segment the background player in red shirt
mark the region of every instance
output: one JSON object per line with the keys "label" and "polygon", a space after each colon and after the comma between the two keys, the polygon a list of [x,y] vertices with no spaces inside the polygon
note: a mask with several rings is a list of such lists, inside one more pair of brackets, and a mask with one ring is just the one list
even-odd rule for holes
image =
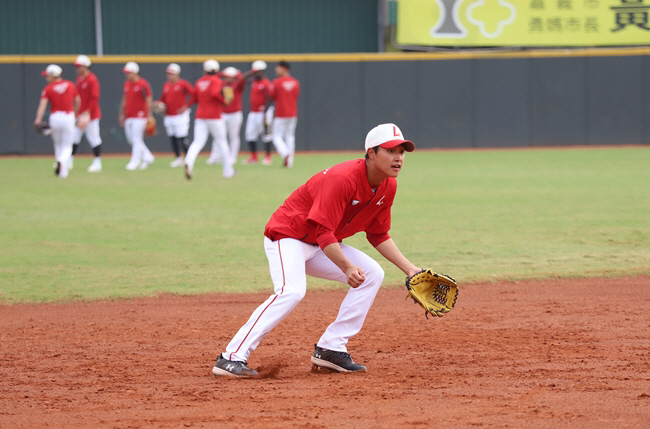
{"label": "background player in red shirt", "polygon": [[152,107],[152,93],[150,85],[147,81],[139,76],[139,67],[137,63],[133,62],[127,62],[123,68],[126,78],[123,88],[123,95],[120,107],[119,118],[120,125],[124,127],[125,135],[127,140],[132,146],[132,154],[131,159],[126,167],[127,170],[146,169],[154,160],[154,156],[147,147],[144,141],[144,135],[147,122],[149,118],[153,118]]}
{"label": "background player in red shirt", "polygon": [[230,178],[235,174],[230,150],[227,144],[225,126],[222,116],[222,110],[226,104],[223,96],[221,79],[217,75],[220,66],[216,60],[210,59],[203,62],[204,76],[198,79],[195,84],[193,101],[198,103],[194,125],[194,139],[185,158],[185,175],[188,180],[192,178],[194,164],[198,155],[207,142],[208,134],[212,135],[213,145],[217,145],[221,150],[221,155],[223,167],[223,178]]}
{"label": "background player in red shirt", "polygon": [[42,121],[49,103],[50,107],[49,124],[51,128],[51,136],[53,140],[56,163],[55,172],[59,177],[66,178],[68,174],[69,159],[72,153],[73,139],[74,135],[75,113],[79,108],[81,101],[76,88],[73,82],[62,79],[62,69],[58,65],[50,64],[41,74],[45,77],[47,84],[42,92],[35,119],[34,126]]}
{"label": "background player in red shirt", "polygon": [[177,63],[172,63],[167,66],[166,71],[167,80],[163,87],[162,95],[154,104],[154,108],[165,114],[163,122],[167,135],[170,137],[172,149],[176,157],[170,164],[170,167],[179,167],[183,166],[183,160],[181,157],[181,147],[183,152],[187,153],[188,147],[188,137],[190,122],[190,115],[189,102],[192,100],[194,91],[192,85],[187,81],[180,78],[181,67]]}
{"label": "background player in red shirt", "polygon": [[336,320],[330,324],[316,345],[311,360],[314,364],[340,372],[366,371],[365,367],[353,361],[347,352],[346,343],[360,331],[384,276],[381,266],[366,254],[350,246],[342,244],[342,240],[362,231],[379,253],[409,276],[421,271],[403,255],[388,234],[391,224],[391,210],[397,187],[396,179],[403,165],[405,151],[414,151],[414,144],[404,138],[398,127],[393,124],[381,124],[370,131],[365,140],[366,157],[341,163],[315,175],[291,194],[272,216],[265,228],[264,246],[268,260],[275,293],[254,311],[247,323],[239,330],[217,360],[212,372],[216,375],[247,377],[257,375],[256,371],[247,366],[248,357],[268,333],[290,313],[306,294],[306,275],[347,283],[350,288],[340,307]]}
{"label": "background player in red shirt", "polygon": [[271,100],[272,86],[270,81],[265,77],[264,72],[267,67],[267,63],[261,60],[257,60],[252,63],[251,70],[244,74],[244,79],[246,82],[251,75],[253,78],[251,83],[250,96],[250,110],[247,117],[245,132],[245,138],[247,142],[251,153],[250,158],[242,162],[246,164],[258,163],[256,147],[258,139],[261,139],[265,146],[266,155],[262,162],[265,165],[271,165],[271,147],[272,137],[270,132],[273,109],[270,105]]}
{"label": "background player in red shirt", "polygon": [[[102,168],[101,157],[101,141],[99,122],[101,118],[101,112],[99,103],[100,95],[100,84],[96,75],[89,70],[91,63],[90,59],[84,55],[79,55],[74,62],[77,74],[76,85],[81,101],[81,106],[78,113],[77,122],[74,135],[74,142],[71,161],[78,150],[82,138],[84,134],[93,151],[94,158],[87,170],[89,172],[101,172]],[[70,162],[70,168],[72,168],[72,162]]]}
{"label": "background player in red shirt", "polygon": [[[242,96],[245,86],[245,82],[240,71],[233,67],[227,67],[219,74],[223,80],[223,85],[232,88],[233,94],[233,100],[225,106],[222,115],[226,130],[226,134],[234,164],[237,160],[240,148],[240,138],[241,126],[243,121],[242,104]],[[208,164],[213,164],[218,162],[220,158],[218,146],[213,144],[210,157],[206,162]]]}
{"label": "background player in red shirt", "polygon": [[278,77],[273,81],[272,99],[275,103],[274,117],[272,131],[274,146],[283,159],[284,167],[292,167],[294,159],[295,149],[295,131],[297,123],[297,104],[300,93],[300,84],[295,78],[290,75],[290,64],[284,60],[277,63],[275,71]]}

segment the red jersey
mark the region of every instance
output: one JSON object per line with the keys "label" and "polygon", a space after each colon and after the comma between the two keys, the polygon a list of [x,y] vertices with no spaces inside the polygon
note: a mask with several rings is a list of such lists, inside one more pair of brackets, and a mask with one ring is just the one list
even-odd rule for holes
{"label": "red jersey", "polygon": [[228,84],[224,82],[224,86],[230,86],[233,88],[234,96],[233,100],[227,105],[223,109],[223,113],[234,113],[242,110],[242,97],[245,86],[245,81],[242,77],[242,73],[238,73],[236,81],[231,84]]}
{"label": "red jersey", "polygon": [[147,96],[151,96],[152,94],[151,88],[148,82],[144,79],[140,77],[136,82],[132,82],[129,80],[125,81],[123,88],[124,95],[126,103],[125,106],[125,118],[146,118],[149,114],[146,100]]}
{"label": "red jersey", "polygon": [[339,242],[361,231],[365,231],[368,241],[375,247],[390,237],[388,233],[391,221],[391,210],[397,187],[396,178],[386,178],[374,192],[368,181],[365,159],[356,159],[336,165],[315,175],[291,194],[271,217],[266,226],[264,234],[273,241],[283,238],[294,238],[307,243],[316,244],[323,248],[332,243]]}
{"label": "red jersey", "polygon": [[264,112],[266,108],[267,98],[271,98],[272,93],[271,82],[266,78],[262,78],[264,79],[258,80],[253,79],[251,84],[250,97],[250,112]]}
{"label": "red jersey", "polygon": [[76,79],[76,85],[81,101],[81,105],[78,113],[79,115],[85,112],[89,112],[91,120],[93,120],[101,118],[101,112],[99,104],[100,92],[100,84],[95,74],[91,72],[85,77],[78,75]]}
{"label": "red jersey", "polygon": [[298,81],[290,75],[274,79],[272,89],[272,98],[275,102],[275,117],[297,117],[297,101],[300,94],[300,85]]}
{"label": "red jersey", "polygon": [[221,79],[215,75],[204,75],[195,82],[194,93],[192,103],[198,103],[196,114],[196,119],[220,119],[223,108],[225,104],[221,91],[222,87]]}
{"label": "red jersey", "polygon": [[163,91],[159,101],[163,102],[166,107],[165,114],[171,116],[177,115],[179,110],[184,106],[188,106],[192,99],[193,98],[194,90],[191,84],[187,81],[183,79],[180,79],[176,82],[166,82],[163,87]]}
{"label": "red jersey", "polygon": [[64,112],[74,112],[74,99],[79,94],[73,82],[66,80],[57,80],[46,85],[41,94],[41,98],[47,98],[50,104],[50,113],[61,111]]}

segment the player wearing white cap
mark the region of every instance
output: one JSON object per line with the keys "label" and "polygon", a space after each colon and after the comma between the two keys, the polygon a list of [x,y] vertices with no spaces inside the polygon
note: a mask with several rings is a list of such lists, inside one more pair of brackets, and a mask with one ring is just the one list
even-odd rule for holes
{"label": "player wearing white cap", "polygon": [[170,164],[171,167],[179,167],[183,166],[183,160],[181,156],[181,150],[186,153],[188,149],[188,135],[190,123],[190,114],[189,103],[192,99],[194,90],[191,84],[180,77],[181,68],[177,63],[172,63],[167,66],[166,71],[167,80],[163,86],[161,98],[154,103],[154,108],[165,114],[163,122],[168,136],[170,137],[172,149],[176,157]]}
{"label": "player wearing white cap", "polygon": [[120,106],[119,119],[120,125],[124,127],[125,135],[127,140],[132,146],[132,155],[130,160],[126,167],[127,170],[146,169],[154,160],[154,156],[147,147],[144,141],[144,134],[148,119],[153,118],[152,107],[152,93],[150,85],[146,80],[139,76],[139,67],[137,63],[133,62],[127,62],[123,69],[125,76],[125,82],[123,86],[123,96]]}
{"label": "player wearing white cap", "polygon": [[252,76],[253,78],[250,91],[250,110],[247,116],[245,132],[245,138],[248,143],[251,154],[249,159],[242,161],[246,164],[253,164],[258,162],[257,151],[257,142],[260,138],[264,144],[266,155],[262,162],[265,165],[271,165],[271,148],[272,136],[270,131],[273,114],[273,108],[270,104],[271,100],[272,86],[270,81],[263,75],[268,65],[262,60],[257,60],[252,63],[250,70],[244,74],[244,80],[248,80]]}
{"label": "player wearing white cap", "polygon": [[95,74],[90,71],[91,61],[86,55],[79,55],[76,59],[74,63],[77,73],[76,84],[81,100],[81,106],[78,113],[74,136],[74,142],[70,165],[72,169],[72,159],[77,152],[82,138],[84,134],[93,151],[94,158],[87,170],[89,172],[101,172],[102,168],[101,157],[101,141],[99,122],[101,118],[101,112],[99,103],[100,95],[100,86],[99,81]]}
{"label": "player wearing white cap", "polygon": [[[228,67],[217,74],[223,79],[224,88],[231,88],[233,97],[231,102],[224,106],[222,116],[226,129],[226,134],[234,164],[236,163],[240,148],[240,133],[243,120],[242,105],[242,96],[245,86],[245,82],[240,71],[233,67]],[[206,162],[208,164],[214,164],[218,162],[220,158],[218,146],[213,144],[210,156]]]}
{"label": "player wearing white cap", "polygon": [[35,126],[41,123],[49,103],[50,109],[49,124],[53,141],[56,163],[55,174],[62,178],[66,178],[68,174],[69,159],[72,153],[72,149],[74,133],[75,114],[79,109],[81,102],[78,92],[73,82],[62,79],[62,69],[58,65],[50,64],[41,74],[45,77],[47,84],[42,92],[34,123]]}
{"label": "player wearing white cap", "polygon": [[284,60],[277,63],[275,71],[278,77],[273,81],[273,89],[272,98],[275,103],[274,117],[272,130],[274,146],[283,159],[285,167],[292,167],[294,159],[295,149],[295,133],[297,122],[297,103],[300,92],[300,82],[290,75],[290,64]]}
{"label": "player wearing white cap", "polygon": [[192,103],[198,102],[194,124],[194,138],[185,158],[185,175],[188,180],[192,178],[194,165],[198,155],[205,145],[209,134],[213,137],[213,145],[217,145],[221,150],[221,156],[223,167],[223,178],[230,178],[235,174],[230,150],[227,143],[225,125],[222,116],[223,107],[227,104],[224,98],[221,79],[217,75],[219,64],[216,60],[210,59],[203,62],[204,75],[195,82]]}
{"label": "player wearing white cap", "polygon": [[403,255],[389,235],[391,224],[391,210],[397,190],[397,178],[403,166],[405,154],[414,150],[414,143],[405,139],[397,126],[389,123],[379,125],[368,132],[365,142],[365,158],[351,160],[338,164],[315,175],[292,193],[271,217],[265,228],[264,245],[275,293],[256,309],[219,356],[212,370],[214,375],[248,377],[257,375],[257,371],[248,367],[247,360],[266,335],[272,331],[298,304],[306,293],[307,275],[340,282],[350,286],[334,322],[329,325],[315,346],[311,360],[313,364],[339,372],[364,372],[366,367],[353,361],[347,351],[347,341],[361,330],[367,314],[382,283],[384,276],[383,268],[367,254],[341,242],[346,238],[364,231],[368,241],[379,253],[409,276],[421,271]]}

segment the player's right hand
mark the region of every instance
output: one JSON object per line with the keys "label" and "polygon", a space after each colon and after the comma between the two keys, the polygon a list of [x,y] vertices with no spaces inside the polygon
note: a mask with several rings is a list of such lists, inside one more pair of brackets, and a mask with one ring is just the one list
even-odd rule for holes
{"label": "player's right hand", "polygon": [[366,279],[365,274],[362,268],[354,266],[352,266],[345,271],[345,273],[347,278],[347,282],[350,287],[355,288],[359,287]]}

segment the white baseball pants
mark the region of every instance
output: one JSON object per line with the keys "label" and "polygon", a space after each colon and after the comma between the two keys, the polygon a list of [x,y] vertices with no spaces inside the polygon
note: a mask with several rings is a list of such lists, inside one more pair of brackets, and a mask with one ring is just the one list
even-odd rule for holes
{"label": "white baseball pants", "polygon": [[100,146],[102,142],[100,134],[99,119],[95,119],[90,121],[86,129],[85,130],[75,127],[74,132],[74,144],[79,144],[84,134],[89,144],[93,148]]}
{"label": "white baseball pants", "polygon": [[132,155],[129,164],[137,167],[143,160],[146,162],[153,162],[154,158],[153,155],[144,142],[144,134],[147,122],[147,118],[126,118],[124,122],[124,130],[127,141],[132,147]]}
{"label": "white baseball pants", "polygon": [[276,117],[273,122],[272,133],[274,146],[282,158],[289,156],[290,164],[292,163],[295,152],[295,131],[297,123],[297,117],[285,118],[278,118]]}
{"label": "white baseball pants", "polygon": [[[255,142],[261,137],[263,142],[272,142],[272,134],[264,134],[264,128],[265,112],[248,112],[245,131],[245,138],[247,142]],[[266,119],[270,125],[272,122],[272,107],[266,111]]]}
{"label": "white baseball pants", "polygon": [[223,113],[222,117],[225,123],[227,138],[230,148],[233,161],[236,163],[239,152],[241,143],[240,135],[243,118],[243,113],[239,111],[232,113]]}
{"label": "white baseball pants", "polygon": [[59,175],[61,177],[67,177],[68,173],[68,161],[72,153],[74,131],[75,117],[73,112],[66,113],[61,111],[50,114],[49,119],[49,124],[52,130],[51,135],[53,142],[55,157],[56,161],[61,164]]}
{"label": "white baseball pants", "polygon": [[[255,310],[247,322],[237,333],[228,345],[224,355],[228,360],[247,361],[251,352],[257,347],[264,337],[290,313],[306,294],[306,275],[347,283],[346,276],[325,254],[318,246],[307,244],[295,239],[288,238],[272,241],[265,236],[264,244],[275,292]],[[317,346],[330,350],[345,352],[348,340],[360,331],[384,277],[384,272],[378,262],[359,250],[341,243],[342,251],[353,264],[362,268],[366,276],[364,283],[357,288],[350,288],[340,307],[336,320],[330,324],[318,342]]]}
{"label": "white baseball pants", "polygon": [[190,111],[189,109],[181,114],[175,115],[168,115],[164,116],[163,120],[163,124],[166,130],[166,134],[170,137],[174,137],[183,138],[188,136],[190,124]]}
{"label": "white baseball pants", "polygon": [[226,137],[225,123],[223,119],[195,119],[194,124],[194,139],[189,148],[185,158],[185,164],[192,170],[198,155],[204,147],[210,134],[213,139],[213,144],[219,147],[221,152],[223,163],[223,177],[232,177],[234,172],[230,150],[227,144]]}

